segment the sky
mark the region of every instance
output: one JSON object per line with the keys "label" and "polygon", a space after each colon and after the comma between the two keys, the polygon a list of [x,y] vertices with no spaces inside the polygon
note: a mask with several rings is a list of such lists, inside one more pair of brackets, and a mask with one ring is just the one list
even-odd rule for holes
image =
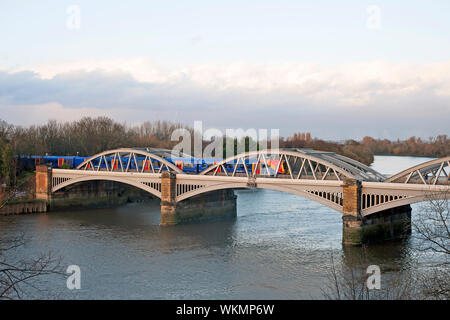
{"label": "sky", "polygon": [[311,132],[314,137],[336,140],[370,136],[393,139],[414,136],[426,138],[440,134],[449,134],[450,104],[450,1],[305,1],[194,1],[17,1],[0,0],[0,118],[16,125],[42,124],[51,119],[67,121],[87,116],[106,116],[131,125],[154,120],[170,120],[191,125],[197,120],[203,121],[205,128],[280,129],[281,135],[286,136],[296,132]]}

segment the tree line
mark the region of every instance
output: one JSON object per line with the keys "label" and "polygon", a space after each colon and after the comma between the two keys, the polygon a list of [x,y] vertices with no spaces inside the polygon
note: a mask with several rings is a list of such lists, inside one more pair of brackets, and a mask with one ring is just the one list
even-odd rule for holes
{"label": "tree line", "polygon": [[280,139],[280,148],[307,148],[324,151],[334,152],[359,161],[369,166],[374,160],[374,153],[362,143],[354,140],[347,140],[341,143],[322,140],[317,138],[312,138],[310,133],[296,133],[289,137]]}
{"label": "tree line", "polygon": [[107,150],[126,146],[139,147],[149,147],[170,148],[176,143],[169,140],[174,129],[185,127],[181,125],[165,121],[145,122],[141,125],[129,126],[106,117],[91,118],[86,117],[79,120],[70,122],[58,122],[52,119],[45,124],[26,127],[10,125],[3,121],[0,125],[0,133],[11,145],[16,155],[72,155],[89,156]]}
{"label": "tree line", "polygon": [[[106,117],[85,117],[79,120],[67,122],[60,122],[50,119],[46,124],[26,126],[16,126],[0,120],[0,167],[1,181],[14,180],[14,169],[12,165],[14,155],[26,156],[31,155],[72,155],[89,156],[105,150],[123,147],[142,147],[173,148],[179,141],[171,141],[172,132],[179,128],[187,129],[194,135],[193,129],[178,123],[163,121],[145,122],[139,125],[127,125]],[[391,141],[386,139],[377,139],[370,137],[364,137],[361,141],[349,140],[342,142],[327,141],[312,137],[310,132],[296,133],[289,137],[280,139],[280,148],[308,148],[339,153],[369,165],[373,162],[374,155],[388,155],[442,157],[450,154],[450,145],[448,135],[442,135],[424,140],[414,137],[404,140]],[[245,138],[246,145],[250,144],[249,138]],[[203,145],[209,143],[205,141]]]}
{"label": "tree line", "polygon": [[310,133],[297,133],[285,139],[282,138],[280,142],[281,147],[309,148],[318,150],[331,151],[344,155],[370,165],[373,161],[375,155],[409,156],[432,157],[438,158],[450,155],[450,139],[446,134],[435,137],[431,137],[426,140],[413,136],[405,140],[398,139],[394,141],[386,139],[377,139],[367,136],[360,141],[352,140],[347,140],[341,143],[326,141],[316,138],[312,138]]}
{"label": "tree line", "polygon": [[12,125],[0,119],[0,184],[13,185],[16,180],[16,169],[13,160],[14,156],[45,155],[70,155],[89,156],[105,150],[129,146],[136,147],[145,147],[172,148],[176,142],[171,141],[170,136],[175,129],[185,126],[165,121],[145,122],[141,125],[129,126],[106,117],[91,118],[86,117],[76,121],[60,122],[51,119],[45,124],[25,127]]}
{"label": "tree line", "polygon": [[411,137],[406,140],[400,140],[392,141],[385,139],[375,139],[367,136],[362,139],[361,143],[373,153],[379,155],[415,156],[434,157],[438,158],[450,155],[450,138],[446,135],[439,135],[436,137],[429,137],[428,140],[423,140],[419,137]]}

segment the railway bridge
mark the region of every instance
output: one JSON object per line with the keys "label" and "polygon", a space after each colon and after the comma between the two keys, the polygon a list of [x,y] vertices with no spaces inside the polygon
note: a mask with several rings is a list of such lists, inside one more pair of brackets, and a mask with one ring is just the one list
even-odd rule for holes
{"label": "railway bridge", "polygon": [[[357,244],[378,240],[396,238],[408,233],[410,229],[410,204],[433,198],[450,199],[450,156],[420,164],[390,177],[385,176],[360,162],[332,152],[325,152],[306,149],[290,149],[264,150],[240,154],[216,163],[197,174],[186,173],[167,159],[143,149],[131,148],[123,148],[103,152],[90,157],[75,169],[56,169],[44,166],[37,167],[36,182],[36,198],[50,200],[53,193],[70,185],[86,181],[101,180],[120,182],[144,190],[161,200],[161,225],[166,226],[185,222],[181,204],[183,200],[192,199],[203,195],[207,198],[210,192],[229,189],[260,188],[290,193],[313,200],[342,213],[343,221],[343,243],[348,244]],[[190,210],[189,221],[196,219]]]}

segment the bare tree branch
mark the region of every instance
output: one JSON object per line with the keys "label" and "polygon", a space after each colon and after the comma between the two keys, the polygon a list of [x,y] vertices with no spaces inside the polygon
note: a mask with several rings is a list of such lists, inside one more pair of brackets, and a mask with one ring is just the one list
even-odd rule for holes
{"label": "bare tree branch", "polygon": [[18,248],[22,247],[26,243],[24,236],[22,235],[8,239],[0,239],[0,299],[10,300],[21,299],[28,294],[28,290],[32,289],[42,293],[43,291],[38,282],[44,277],[50,275],[64,275],[64,270],[61,263],[61,258],[54,257],[51,252],[33,258],[16,261],[12,259],[9,253]]}

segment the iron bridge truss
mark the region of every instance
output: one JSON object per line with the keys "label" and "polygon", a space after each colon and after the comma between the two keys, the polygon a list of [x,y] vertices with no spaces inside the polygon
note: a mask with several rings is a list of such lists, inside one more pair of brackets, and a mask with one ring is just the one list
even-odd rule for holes
{"label": "iron bridge truss", "polygon": [[373,181],[377,182],[385,180],[385,176],[369,167],[357,161],[341,155],[331,152],[325,152],[308,149],[284,149],[270,150],[264,150],[244,153],[224,160],[207,169],[200,173],[202,175],[244,176],[250,179],[260,177],[285,178],[289,178],[293,180],[336,180],[341,181],[345,179],[353,179],[361,181]]}
{"label": "iron bridge truss", "polygon": [[87,159],[76,168],[78,170],[104,171],[115,172],[128,172],[151,173],[160,173],[163,171],[167,171],[177,173],[184,173],[172,163],[165,159],[153,153],[148,152],[144,149],[134,148],[122,148],[120,149],[110,150],[95,155]]}
{"label": "iron bridge truss", "polygon": [[437,185],[448,185],[450,180],[450,156],[430,161],[415,166],[401,172],[390,177],[385,180],[385,182],[412,184]]}
{"label": "iron bridge truss", "polygon": [[348,179],[361,181],[361,212],[363,216],[396,207],[426,200],[431,191],[449,196],[450,157],[430,161],[410,168],[388,178],[360,162],[332,152],[325,152],[308,149],[272,149],[245,153],[234,156],[216,163],[197,174],[185,172],[168,160],[170,150],[127,148],[121,148],[100,153],[87,159],[74,170],[64,169],[54,169],[52,177],[52,192],[76,183],[95,180],[107,180],[129,184],[148,192],[161,199],[162,193],[161,172],[168,171],[176,174],[175,196],[177,202],[205,193],[217,190],[232,189],[258,188],[285,192],[305,197],[342,212],[343,208],[343,187]]}

